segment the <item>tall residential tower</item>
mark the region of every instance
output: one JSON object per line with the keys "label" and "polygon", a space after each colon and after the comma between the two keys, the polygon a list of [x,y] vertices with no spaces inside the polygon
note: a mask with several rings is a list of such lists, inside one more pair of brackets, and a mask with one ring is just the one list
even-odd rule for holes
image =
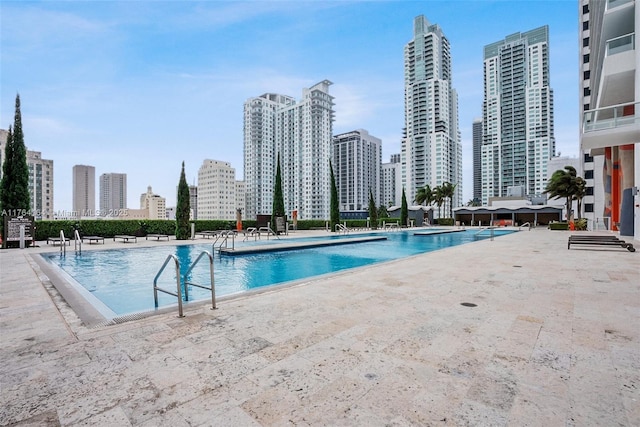
{"label": "tall residential tower", "polygon": [[583,157],[584,178],[587,182],[584,206],[587,217],[592,220],[590,228],[605,227],[610,230],[618,231],[623,236],[632,236],[636,240],[640,240],[640,81],[638,73],[640,68],[640,52],[637,35],[640,28],[640,8],[635,0],[580,0],[579,4],[581,103],[581,123],[580,144]]}
{"label": "tall residential tower", "polygon": [[339,206],[340,211],[358,211],[363,212],[368,211],[370,191],[377,207],[381,204],[380,193],[380,177],[382,148],[380,139],[370,135],[366,130],[360,129],[334,136],[334,151],[333,166],[338,192]]}
{"label": "tall residential tower", "polygon": [[527,196],[541,195],[547,183],[547,162],[555,153],[553,110],[553,92],[550,86],[549,57],[549,30],[547,25],[527,32],[508,35],[506,39],[484,46],[484,85],[482,167],[482,202],[485,206],[491,197],[505,197],[510,187],[523,187]]}
{"label": "tall residential tower", "polygon": [[117,217],[126,216],[125,211],[127,207],[127,176],[123,173],[106,173],[101,175],[99,184],[100,190],[100,201],[99,205],[100,211],[100,216],[111,217]]}
{"label": "tall residential tower", "polygon": [[334,119],[333,98],[329,93],[330,81],[324,80],[309,88],[304,89],[302,100],[298,101],[288,96],[269,93],[247,100],[244,105],[244,177],[246,192],[246,209],[244,217],[248,219],[255,219],[256,215],[271,214],[277,161],[280,157],[283,192],[286,215],[291,218],[295,210],[299,219],[329,219],[330,201],[330,174],[329,163],[332,159],[332,124]]}
{"label": "tall residential tower", "polygon": [[95,167],[86,165],[74,165],[72,171],[72,190],[73,204],[72,209],[74,217],[92,217],[96,215],[95,188]]}
{"label": "tall residential tower", "polygon": [[458,100],[456,91],[452,86],[452,67],[449,41],[437,24],[431,25],[423,15],[414,18],[414,38],[404,47],[405,105],[405,135],[402,142],[402,180],[408,202],[414,200],[417,189],[428,184],[433,188],[447,182],[457,185],[453,201],[453,207],[461,205],[462,191],[462,151],[458,119]]}

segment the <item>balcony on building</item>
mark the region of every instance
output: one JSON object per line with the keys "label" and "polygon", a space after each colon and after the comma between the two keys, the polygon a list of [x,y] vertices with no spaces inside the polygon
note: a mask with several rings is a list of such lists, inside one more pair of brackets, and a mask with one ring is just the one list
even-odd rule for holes
{"label": "balcony on building", "polygon": [[621,104],[585,111],[583,117],[583,127],[582,148],[590,151],[591,156],[603,154],[604,147],[609,147],[635,143],[640,141],[640,102],[633,102],[631,103]]}

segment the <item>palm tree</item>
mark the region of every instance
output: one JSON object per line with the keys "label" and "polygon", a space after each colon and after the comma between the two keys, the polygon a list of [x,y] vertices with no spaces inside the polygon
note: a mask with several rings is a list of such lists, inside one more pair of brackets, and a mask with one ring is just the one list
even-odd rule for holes
{"label": "palm tree", "polygon": [[577,201],[577,219],[581,219],[582,200],[586,194],[586,180],[579,176],[575,178],[575,193],[574,191],[573,199]]}
{"label": "palm tree", "polygon": [[416,194],[414,201],[419,204],[424,203],[426,207],[433,203],[434,194],[429,184],[426,185],[417,189]]}
{"label": "palm tree", "polygon": [[555,171],[547,183],[544,193],[548,194],[552,198],[558,199],[561,198],[566,198],[567,220],[568,222],[570,220],[571,210],[571,203],[577,191],[577,176],[576,169],[571,166],[565,166],[564,170],[560,169]]}
{"label": "palm tree", "polygon": [[466,206],[470,207],[481,206],[481,203],[479,199],[475,198],[474,199],[470,199],[467,203]]}
{"label": "palm tree", "polygon": [[448,200],[449,204],[449,217],[453,218],[453,199],[455,195],[455,190],[457,186],[457,184],[453,184],[449,182],[444,182],[441,186],[443,197]]}
{"label": "palm tree", "polygon": [[445,196],[444,195],[443,190],[441,186],[436,186],[433,190],[433,201],[438,207],[438,218],[441,218],[441,208],[444,203]]}

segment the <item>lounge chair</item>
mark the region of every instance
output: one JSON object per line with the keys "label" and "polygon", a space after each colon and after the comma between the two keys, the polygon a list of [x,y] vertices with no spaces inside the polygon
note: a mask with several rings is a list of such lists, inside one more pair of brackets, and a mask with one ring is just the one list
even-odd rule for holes
{"label": "lounge chair", "polygon": [[113,240],[119,239],[122,240],[123,243],[128,243],[132,241],[132,242],[137,243],[137,238],[136,236],[126,235],[117,235],[113,237]]}
{"label": "lounge chair", "polygon": [[82,242],[88,241],[90,245],[91,244],[96,243],[100,243],[104,244],[104,237],[92,235],[93,236],[82,236],[81,238]]}
{"label": "lounge chair", "polygon": [[588,245],[611,246],[618,246],[626,249],[631,252],[635,252],[635,248],[632,244],[620,239],[615,236],[609,235],[570,235],[568,242],[568,249],[570,249],[571,245]]}
{"label": "lounge chair", "polygon": [[161,234],[151,233],[153,234],[148,234],[145,236],[145,240],[147,240],[150,238],[154,238],[158,241],[161,239],[167,239],[165,240],[169,241],[169,235],[165,234]]}

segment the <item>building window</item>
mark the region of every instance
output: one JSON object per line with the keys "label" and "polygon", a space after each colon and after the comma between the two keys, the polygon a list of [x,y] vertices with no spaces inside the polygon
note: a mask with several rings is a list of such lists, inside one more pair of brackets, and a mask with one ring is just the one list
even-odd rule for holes
{"label": "building window", "polygon": [[583,63],[589,63],[589,54],[585,54],[584,56],[583,54]]}
{"label": "building window", "polygon": [[594,177],[594,171],[592,170],[586,170],[585,173],[585,179],[593,179]]}
{"label": "building window", "polygon": [[583,5],[582,9],[582,13],[585,14],[589,13],[589,6],[590,5],[587,4]]}
{"label": "building window", "polygon": [[590,79],[590,70],[585,70],[587,71],[584,71],[583,75],[583,79],[586,80]]}
{"label": "building window", "polygon": [[583,95],[585,96],[589,96],[590,94],[590,89],[591,88],[587,87],[583,89]]}
{"label": "building window", "polygon": [[583,30],[588,30],[589,28],[589,23],[588,21],[584,21],[582,26]]}
{"label": "building window", "polygon": [[589,37],[587,37],[583,39],[583,47],[588,47],[589,45]]}
{"label": "building window", "polygon": [[594,188],[592,187],[587,187],[586,186],[585,195],[589,196],[593,196],[594,194]]}
{"label": "building window", "polygon": [[588,111],[589,109],[590,108],[588,103],[586,104],[584,104],[583,107],[583,111]]}
{"label": "building window", "polygon": [[584,207],[585,212],[588,213],[593,213],[594,211],[594,204],[590,203],[586,203]]}
{"label": "building window", "polygon": [[587,153],[584,153],[584,163],[592,163],[593,161],[593,157]]}

